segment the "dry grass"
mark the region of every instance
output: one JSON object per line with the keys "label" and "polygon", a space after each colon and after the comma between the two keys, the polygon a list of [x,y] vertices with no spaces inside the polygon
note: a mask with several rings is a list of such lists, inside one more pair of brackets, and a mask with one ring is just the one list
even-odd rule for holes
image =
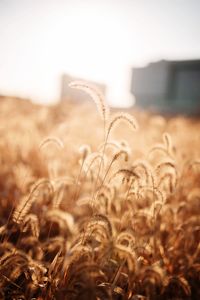
{"label": "dry grass", "polygon": [[136,111],[129,111],[129,113],[111,112],[111,116],[107,120],[108,110],[101,95],[92,87],[79,83],[71,86],[85,90],[96,102],[100,117],[92,104],[73,105],[69,103],[51,107],[34,106],[31,102],[9,99],[0,99],[0,246],[0,299],[94,299],[98,300],[115,299],[200,299],[200,222],[199,218],[200,208],[200,121],[182,117],[166,118]]}

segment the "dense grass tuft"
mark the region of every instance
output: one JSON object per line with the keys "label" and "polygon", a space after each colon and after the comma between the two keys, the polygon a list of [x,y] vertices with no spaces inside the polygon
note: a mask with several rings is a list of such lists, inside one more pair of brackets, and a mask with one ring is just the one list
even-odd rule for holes
{"label": "dense grass tuft", "polygon": [[200,299],[200,170],[199,148],[200,144],[200,121],[181,117],[166,118],[137,111],[126,113],[110,111],[112,116],[108,119],[108,108],[102,96],[95,88],[80,82],[71,83],[71,86],[87,92],[94,99],[100,114],[100,119],[92,105],[67,103],[53,107],[36,106],[27,101],[12,99],[1,99],[0,106],[0,272],[0,299],[75,299],[114,300],[159,299]]}

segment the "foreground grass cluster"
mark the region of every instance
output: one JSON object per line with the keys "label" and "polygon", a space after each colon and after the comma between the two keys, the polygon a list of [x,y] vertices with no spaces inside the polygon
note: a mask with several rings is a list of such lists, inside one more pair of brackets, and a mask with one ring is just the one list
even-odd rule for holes
{"label": "foreground grass cluster", "polygon": [[54,107],[37,106],[23,100],[1,99],[0,104],[0,286],[0,299],[84,299],[104,300],[175,299],[200,299],[200,216],[200,121],[181,117],[165,118],[136,111],[127,113],[110,112],[101,94],[92,87],[80,82],[74,82],[71,86],[87,92],[96,103],[98,112],[89,104],[73,104],[67,103]]}

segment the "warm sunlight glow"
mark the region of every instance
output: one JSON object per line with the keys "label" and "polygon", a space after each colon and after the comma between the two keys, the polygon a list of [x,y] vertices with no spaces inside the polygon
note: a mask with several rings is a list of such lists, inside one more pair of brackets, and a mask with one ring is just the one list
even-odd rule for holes
{"label": "warm sunlight glow", "polygon": [[[166,3],[161,6],[157,0],[152,1],[151,5],[143,1],[103,1],[75,1],[69,0],[53,1],[18,1],[1,1],[0,6],[0,42],[1,46],[0,65],[0,94],[9,94],[28,97],[40,102],[54,102],[59,99],[60,91],[60,78],[63,73],[107,84],[107,98],[110,104],[117,106],[128,106],[134,103],[134,98],[130,93],[131,67],[143,65],[153,60],[173,58],[190,57],[195,56],[200,46],[194,36],[198,36],[199,27],[190,20],[195,20],[197,10],[190,10],[186,3],[182,8],[188,13],[189,19],[184,19],[184,12],[180,13],[178,2],[173,6]],[[184,43],[187,35],[187,44]],[[170,25],[168,17],[170,13]],[[178,21],[179,27],[175,26]],[[195,40],[196,44],[192,46]]]}

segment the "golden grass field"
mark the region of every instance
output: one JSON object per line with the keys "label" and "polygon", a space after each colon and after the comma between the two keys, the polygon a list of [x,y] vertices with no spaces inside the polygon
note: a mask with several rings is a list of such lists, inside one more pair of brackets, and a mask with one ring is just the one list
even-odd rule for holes
{"label": "golden grass field", "polygon": [[100,95],[90,87],[77,83],[71,87],[79,88],[91,95],[92,99],[87,103],[65,103],[50,107],[35,105],[28,101],[18,99],[0,98],[0,266],[0,299],[70,299],[98,300],[185,299],[200,299],[200,244],[200,120],[187,118],[180,116],[170,118],[135,110],[122,113],[116,110],[109,113],[106,105]]}

